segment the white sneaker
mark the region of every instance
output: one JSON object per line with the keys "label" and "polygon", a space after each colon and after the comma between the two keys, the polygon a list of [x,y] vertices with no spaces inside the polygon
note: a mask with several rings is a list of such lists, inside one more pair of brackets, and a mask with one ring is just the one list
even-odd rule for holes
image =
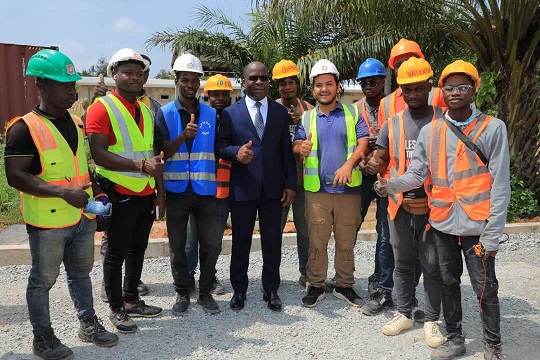
{"label": "white sneaker", "polygon": [[432,321],[426,321],[424,324],[424,338],[428,346],[432,348],[437,348],[441,346],[445,340],[441,332],[437,323]]}
{"label": "white sneaker", "polygon": [[388,321],[382,328],[382,333],[388,336],[394,336],[400,334],[404,330],[412,328],[414,324],[413,320],[408,318],[404,315],[400,313],[397,313],[392,320]]}

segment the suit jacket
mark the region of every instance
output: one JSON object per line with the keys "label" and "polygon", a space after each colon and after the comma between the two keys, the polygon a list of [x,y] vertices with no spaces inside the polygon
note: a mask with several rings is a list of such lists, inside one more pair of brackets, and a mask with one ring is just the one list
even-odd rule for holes
{"label": "suit jacket", "polygon": [[[296,172],[295,163],[292,152],[292,145],[289,130],[289,118],[287,109],[280,104],[268,98],[268,111],[265,129],[262,139],[259,139],[256,129],[251,118],[244,98],[243,98],[222,111],[221,123],[216,142],[216,149],[220,157],[226,160],[232,161],[230,184],[230,199],[236,201],[255,200],[259,198],[262,188],[264,188],[265,196],[273,199],[280,198],[284,189],[296,190]],[[254,153],[254,159],[248,164],[243,164],[238,161],[236,156],[241,146],[252,140],[251,149]]]}

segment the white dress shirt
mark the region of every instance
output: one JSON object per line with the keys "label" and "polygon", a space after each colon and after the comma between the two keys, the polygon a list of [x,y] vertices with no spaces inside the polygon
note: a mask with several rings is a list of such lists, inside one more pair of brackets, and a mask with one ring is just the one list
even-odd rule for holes
{"label": "white dress shirt", "polygon": [[[255,126],[255,117],[257,112],[256,101],[252,99],[248,96],[246,96],[245,99],[247,108],[249,112],[252,121]],[[265,96],[262,100],[258,100],[261,104],[260,110],[261,112],[264,124],[266,126],[267,115],[268,111],[268,100]]]}

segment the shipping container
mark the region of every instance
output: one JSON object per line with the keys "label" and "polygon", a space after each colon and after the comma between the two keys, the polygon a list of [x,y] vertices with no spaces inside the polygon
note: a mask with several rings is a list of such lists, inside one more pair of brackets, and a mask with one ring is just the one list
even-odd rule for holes
{"label": "shipping container", "polygon": [[30,111],[33,107],[39,103],[37,88],[35,84],[35,77],[26,77],[25,73],[29,58],[41,49],[49,48],[58,50],[57,46],[40,46],[0,43],[0,123],[3,134],[5,128],[5,124],[12,118],[16,116],[23,115]]}

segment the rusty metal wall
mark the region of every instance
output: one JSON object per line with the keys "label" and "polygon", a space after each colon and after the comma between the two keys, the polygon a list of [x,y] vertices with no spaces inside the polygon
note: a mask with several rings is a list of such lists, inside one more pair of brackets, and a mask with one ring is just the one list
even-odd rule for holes
{"label": "rusty metal wall", "polygon": [[2,133],[4,132],[5,124],[12,118],[19,115],[23,115],[32,109],[39,102],[38,97],[37,89],[35,84],[34,77],[26,77],[25,73],[28,61],[31,56],[40,50],[46,48],[58,49],[58,47],[52,46],[48,47],[28,45],[24,45],[0,43],[0,124]]}

